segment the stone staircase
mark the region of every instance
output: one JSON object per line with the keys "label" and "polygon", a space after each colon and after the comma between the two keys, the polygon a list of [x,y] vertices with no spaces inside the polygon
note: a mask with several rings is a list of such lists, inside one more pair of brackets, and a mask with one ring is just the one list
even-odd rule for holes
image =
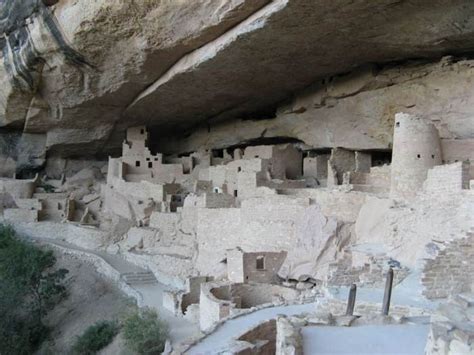
{"label": "stone staircase", "polygon": [[157,284],[157,280],[154,275],[151,271],[142,271],[140,272],[130,272],[122,273],[121,276],[122,280],[126,282],[129,285],[136,285],[153,284]]}

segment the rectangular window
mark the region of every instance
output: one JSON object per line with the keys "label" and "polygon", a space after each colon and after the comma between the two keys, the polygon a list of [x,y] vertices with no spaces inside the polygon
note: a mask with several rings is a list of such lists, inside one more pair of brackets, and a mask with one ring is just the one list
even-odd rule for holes
{"label": "rectangular window", "polygon": [[148,165],[149,168],[152,168],[153,167],[153,163],[151,162],[149,162]]}
{"label": "rectangular window", "polygon": [[140,167],[140,161],[136,161],[136,167]]}
{"label": "rectangular window", "polygon": [[265,260],[264,256],[258,256],[256,259],[256,269],[259,270],[264,270],[265,268]]}

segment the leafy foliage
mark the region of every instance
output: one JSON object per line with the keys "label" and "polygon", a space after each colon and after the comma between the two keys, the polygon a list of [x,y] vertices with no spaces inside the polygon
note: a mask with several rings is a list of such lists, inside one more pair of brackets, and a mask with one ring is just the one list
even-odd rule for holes
{"label": "leafy foliage", "polygon": [[125,319],[123,329],[123,335],[126,344],[129,349],[139,354],[161,354],[165,347],[166,340],[169,334],[168,327],[158,316],[155,310],[145,309],[140,312],[134,312]]}
{"label": "leafy foliage", "polygon": [[81,336],[77,337],[76,341],[72,349],[74,354],[83,355],[89,355],[96,354],[100,350],[110,344],[119,331],[119,327],[117,322],[111,321],[100,321],[89,327],[85,331]]}
{"label": "leafy foliage", "polygon": [[17,238],[11,228],[0,225],[0,315],[0,354],[31,354],[46,337],[49,329],[43,324],[43,316],[65,295],[66,291],[62,281],[68,271],[64,269],[55,270],[51,269],[55,265],[56,259],[52,251],[44,251],[30,243]]}

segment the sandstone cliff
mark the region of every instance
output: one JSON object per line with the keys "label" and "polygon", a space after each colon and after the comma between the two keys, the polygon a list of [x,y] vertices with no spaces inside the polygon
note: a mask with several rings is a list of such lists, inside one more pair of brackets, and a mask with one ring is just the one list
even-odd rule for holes
{"label": "sandstone cliff", "polygon": [[[343,146],[361,149],[385,149],[390,146],[391,124],[388,117],[402,107],[421,111],[427,107],[438,117],[446,137],[452,139],[473,137],[472,128],[465,121],[472,99],[470,92],[471,63],[447,67],[424,67],[406,69],[406,61],[413,58],[434,61],[447,54],[462,56],[474,47],[474,4],[466,0],[434,1],[429,2],[389,0],[378,1],[246,0],[212,0],[186,1],[164,0],[131,1],[7,0],[0,5],[0,30],[3,34],[0,73],[3,84],[0,90],[0,121],[2,140],[10,143],[0,145],[2,158],[10,167],[5,172],[33,168],[43,164],[46,156],[78,157],[104,156],[118,152],[126,127],[146,123],[158,138],[192,133],[198,125],[214,125],[234,119],[257,119],[273,117],[280,106],[276,120],[256,121],[238,121],[239,135],[229,140],[211,139],[218,145],[227,146],[263,136],[296,138],[313,148]],[[444,103],[461,91],[464,110],[457,113]],[[290,106],[281,105],[305,89],[299,97],[309,97],[304,104],[299,99]],[[372,132],[369,137],[360,137],[358,129],[361,125]],[[334,125],[343,133],[331,136],[326,132]],[[434,93],[439,97],[430,105],[423,99]],[[388,69],[382,65],[394,62],[401,63]],[[167,149],[178,152],[188,148]]]}

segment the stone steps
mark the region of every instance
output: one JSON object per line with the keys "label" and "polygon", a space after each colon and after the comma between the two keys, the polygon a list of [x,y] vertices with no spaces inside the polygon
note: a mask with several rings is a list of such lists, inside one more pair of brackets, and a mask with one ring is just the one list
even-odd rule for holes
{"label": "stone steps", "polygon": [[148,271],[149,272],[138,272],[122,273],[121,276],[122,278],[126,283],[130,285],[137,284],[154,284],[158,283],[153,273]]}

